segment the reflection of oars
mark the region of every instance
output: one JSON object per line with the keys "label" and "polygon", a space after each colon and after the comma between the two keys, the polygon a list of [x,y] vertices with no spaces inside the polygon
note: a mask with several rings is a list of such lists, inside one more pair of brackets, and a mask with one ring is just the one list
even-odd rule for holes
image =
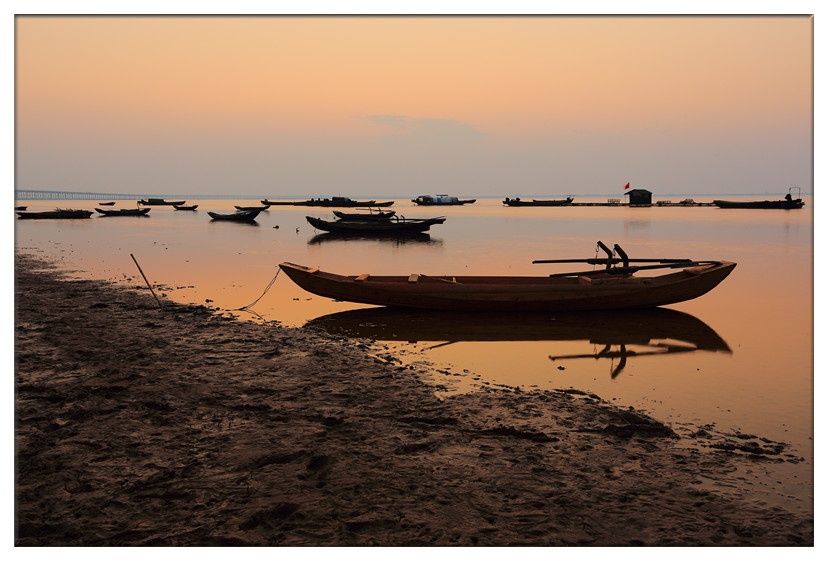
{"label": "reflection of oars", "polygon": [[620,351],[612,352],[609,351],[610,347],[609,344],[597,353],[589,354],[565,355],[555,356],[549,355],[549,360],[588,358],[598,359],[603,358],[620,358],[619,364],[611,372],[611,378],[615,378],[625,368],[628,356],[649,356],[690,352],[698,350],[696,347],[687,347],[671,345],[652,345],[658,350],[640,352],[627,350],[625,344],[620,344]]}

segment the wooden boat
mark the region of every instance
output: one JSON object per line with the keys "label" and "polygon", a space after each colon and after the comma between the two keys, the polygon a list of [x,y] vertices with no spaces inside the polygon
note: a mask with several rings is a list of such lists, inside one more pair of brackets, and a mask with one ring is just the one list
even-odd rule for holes
{"label": "wooden boat", "polygon": [[469,204],[476,202],[476,199],[459,199],[458,197],[450,196],[444,194],[442,195],[433,196],[427,195],[422,195],[411,200],[416,204],[422,206],[453,206]]}
{"label": "wooden boat", "polygon": [[318,199],[313,198],[305,201],[297,201],[293,202],[287,201],[271,201],[267,199],[262,199],[261,204],[269,206],[275,205],[300,206],[327,207],[386,207],[394,205],[394,201],[377,202],[373,200],[367,201],[363,201],[353,200],[347,197],[334,197],[330,198]]}
{"label": "wooden boat", "polygon": [[268,209],[270,205],[254,206],[243,206],[235,205],[236,210],[241,211],[250,211],[254,210],[263,211],[269,210]]}
{"label": "wooden boat", "polygon": [[23,211],[27,210],[27,206],[15,206],[14,209],[16,211]]}
{"label": "wooden boat", "polygon": [[805,203],[800,198],[794,199],[788,194],[785,199],[780,200],[750,201],[738,201],[714,200],[713,203],[717,207],[725,209],[799,209],[803,207]]}
{"label": "wooden boat", "polygon": [[428,231],[433,224],[441,224],[445,221],[445,217],[440,217],[424,219],[408,219],[397,217],[386,220],[347,220],[327,221],[306,215],[307,222],[316,229],[334,233],[347,234],[372,234],[401,235]]}
{"label": "wooden boat", "polygon": [[383,211],[376,209],[368,208],[368,212],[354,213],[350,213],[339,211],[333,211],[333,214],[342,220],[370,221],[387,220],[396,215],[396,211]]}
{"label": "wooden boat", "polygon": [[208,211],[207,214],[214,220],[241,222],[254,222],[260,211],[258,210],[250,210],[248,211],[240,211],[230,214],[224,214]]}
{"label": "wooden boat", "polygon": [[555,200],[540,200],[534,199],[530,201],[525,201],[518,198],[511,199],[507,197],[503,202],[504,205],[517,207],[528,206],[569,206],[573,201],[573,197],[570,196],[565,199]]}
{"label": "wooden boat", "polygon": [[184,205],[187,201],[167,201],[161,198],[150,198],[146,199],[142,199],[137,201],[138,205],[151,206],[169,206]]}
{"label": "wooden boat", "polygon": [[112,201],[108,201],[110,202],[99,202],[99,205],[104,206],[114,206],[116,202]]}
{"label": "wooden boat", "polygon": [[93,213],[92,211],[69,209],[56,209],[51,211],[31,212],[18,211],[17,214],[19,219],[85,219],[90,218]]}
{"label": "wooden boat", "polygon": [[146,216],[150,212],[151,208],[135,208],[113,209],[106,209],[96,208],[97,212],[105,216]]}
{"label": "wooden boat", "polygon": [[175,210],[188,211],[194,211],[198,208],[198,204],[193,204],[195,205],[173,205]]}
{"label": "wooden boat", "polygon": [[[286,262],[280,264],[280,268],[301,288],[316,295],[351,302],[374,305],[438,310],[480,312],[515,312],[607,310],[663,306],[696,298],[709,292],[731,273],[736,264],[724,261],[695,261],[687,259],[645,259],[631,260],[616,246],[623,257],[614,257],[572,260],[541,260],[534,263],[578,262],[607,265],[604,269],[555,274],[541,277],[517,276],[434,276],[419,274],[407,276],[374,276],[368,274],[345,276]],[[681,269],[674,272],[648,277],[634,277],[635,272],[660,268]],[[647,265],[630,265],[643,262],[655,264]]]}

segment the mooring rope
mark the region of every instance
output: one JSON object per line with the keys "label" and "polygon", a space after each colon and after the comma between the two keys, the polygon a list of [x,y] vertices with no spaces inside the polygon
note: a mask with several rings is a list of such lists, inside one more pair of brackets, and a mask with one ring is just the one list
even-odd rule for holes
{"label": "mooring rope", "polygon": [[270,289],[275,282],[281,271],[281,268],[278,268],[276,274],[269,283],[262,294],[256,299],[251,303],[245,306],[232,310],[233,311],[252,311],[248,309],[260,301]]}

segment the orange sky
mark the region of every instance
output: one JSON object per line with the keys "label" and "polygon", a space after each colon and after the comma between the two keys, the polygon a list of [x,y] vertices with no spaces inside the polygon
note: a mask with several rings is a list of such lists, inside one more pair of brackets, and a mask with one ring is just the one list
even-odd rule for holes
{"label": "orange sky", "polygon": [[[421,180],[446,180],[470,195],[501,195],[496,180],[525,181],[528,193],[559,180],[588,192],[605,192],[630,181],[664,191],[692,192],[692,186],[704,184],[703,192],[784,192],[792,184],[811,192],[812,76],[812,19],[808,17],[625,17],[86,17],[16,17],[17,188],[95,189],[97,184],[122,183],[124,192],[145,192],[141,182],[170,183],[191,193],[219,192],[227,187],[209,178],[243,174],[244,193],[274,193],[264,186],[286,176],[305,195],[324,195],[333,180],[384,195],[392,178],[419,174]],[[151,163],[164,172],[124,178],[124,168]],[[401,195],[430,191],[407,184]],[[386,175],[364,171],[374,166],[389,170]],[[227,168],[217,168],[217,159],[227,160]]]}

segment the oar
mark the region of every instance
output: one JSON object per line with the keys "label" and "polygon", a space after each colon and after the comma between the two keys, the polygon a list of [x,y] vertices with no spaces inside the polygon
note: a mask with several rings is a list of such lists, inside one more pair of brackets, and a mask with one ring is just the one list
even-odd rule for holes
{"label": "oar", "polygon": [[[540,260],[533,260],[532,264],[559,263],[580,263],[595,264],[620,263],[624,260],[620,258],[585,258],[583,259],[562,259]],[[627,262],[648,263],[675,263],[692,262],[692,260],[687,258],[669,259],[647,259],[642,258],[638,259],[628,259]]]}
{"label": "oar", "polygon": [[677,268],[691,266],[707,265],[717,263],[714,261],[681,261],[655,265],[643,266],[615,267],[606,269],[598,270],[575,272],[550,274],[549,277],[586,276],[598,274],[632,274],[641,270],[649,270],[665,268]]}

